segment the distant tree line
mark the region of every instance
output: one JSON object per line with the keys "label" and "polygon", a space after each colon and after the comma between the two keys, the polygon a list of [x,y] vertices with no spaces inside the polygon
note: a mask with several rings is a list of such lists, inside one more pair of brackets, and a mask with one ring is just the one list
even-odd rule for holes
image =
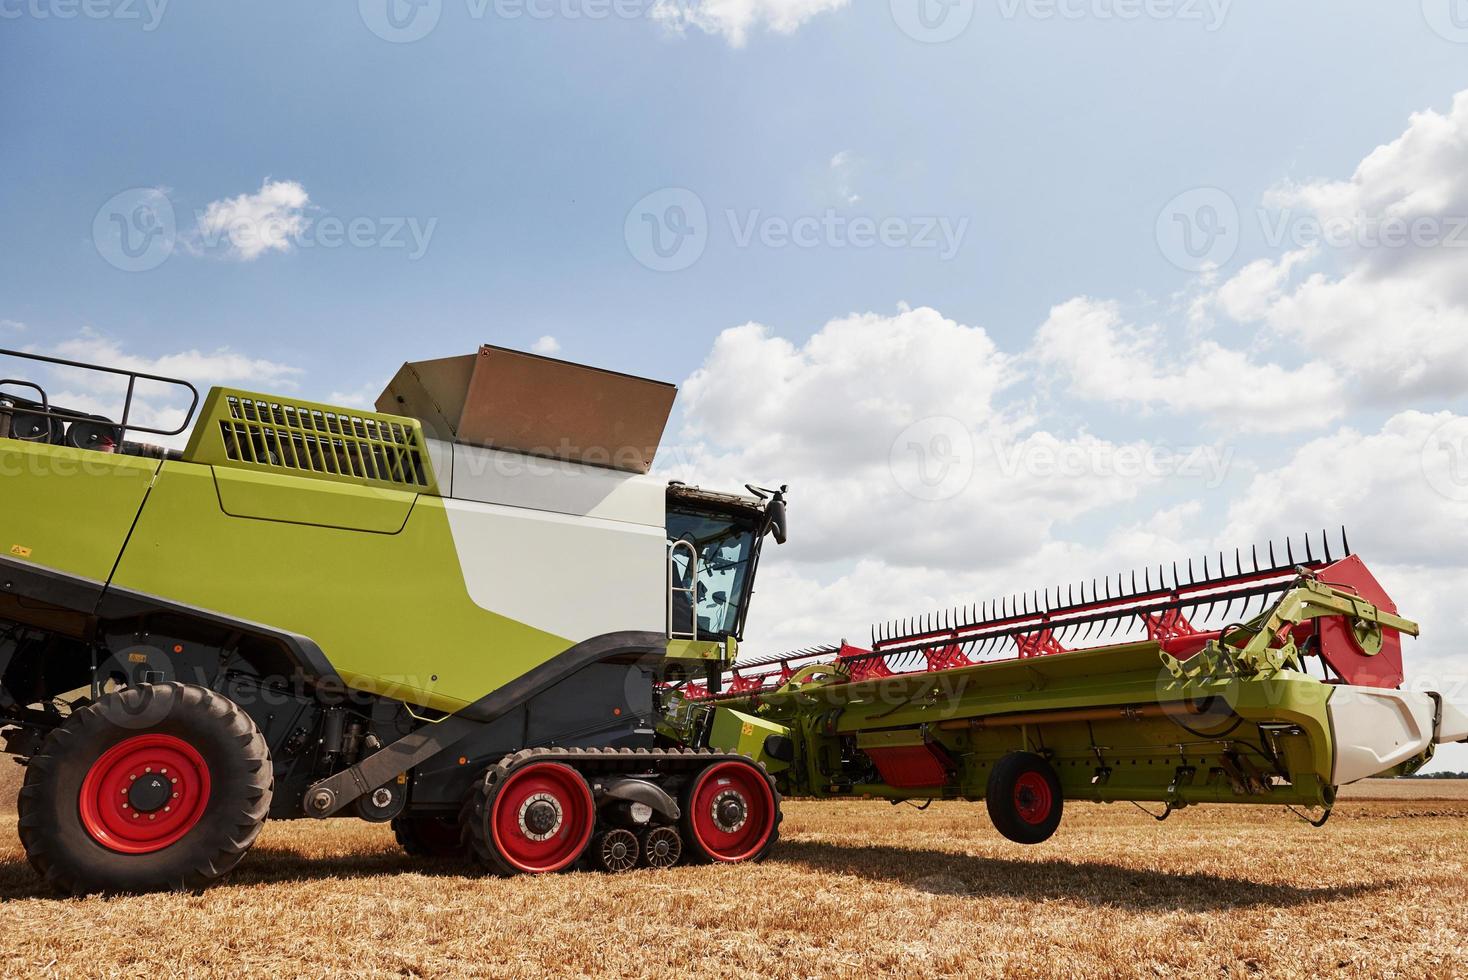
{"label": "distant tree line", "polygon": [[1468,772],[1449,772],[1443,771],[1441,772],[1421,773],[1399,777],[1409,779],[1468,779]]}

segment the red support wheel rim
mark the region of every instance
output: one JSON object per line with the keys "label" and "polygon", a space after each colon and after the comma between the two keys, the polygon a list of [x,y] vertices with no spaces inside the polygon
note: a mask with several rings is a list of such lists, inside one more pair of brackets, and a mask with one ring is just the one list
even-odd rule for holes
{"label": "red support wheel rim", "polygon": [[97,843],[117,853],[136,855],[159,851],[182,839],[202,818],[210,797],[209,769],[199,752],[186,742],[172,735],[153,733],[131,737],[111,747],[92,764],[83,781],[78,800],[82,826]]}
{"label": "red support wheel rim", "polygon": [[1040,772],[1027,772],[1020,775],[1014,784],[1014,802],[1015,810],[1022,820],[1032,825],[1040,825],[1049,818],[1053,805],[1053,794],[1048,781]]}
{"label": "red support wheel rim", "polygon": [[505,861],[517,870],[527,873],[550,873],[562,870],[574,863],[586,850],[595,827],[595,803],[589,786],[579,773],[567,766],[554,763],[536,763],[514,772],[495,796],[490,819],[493,843]]}
{"label": "red support wheel rim", "polygon": [[706,854],[715,861],[732,863],[752,859],[763,850],[776,827],[775,797],[766,777],[753,767],[743,762],[717,763],[704,772],[689,797],[691,824],[698,843]]}

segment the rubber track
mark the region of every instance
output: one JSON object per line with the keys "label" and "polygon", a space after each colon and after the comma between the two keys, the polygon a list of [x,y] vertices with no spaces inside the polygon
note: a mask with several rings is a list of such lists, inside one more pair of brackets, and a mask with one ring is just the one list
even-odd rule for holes
{"label": "rubber track", "polygon": [[516,873],[500,860],[485,833],[485,809],[496,786],[516,769],[531,763],[562,763],[570,766],[586,777],[639,774],[651,769],[662,775],[695,775],[715,762],[736,761],[748,763],[762,773],[769,784],[775,804],[776,825],[764,853],[768,853],[777,841],[783,816],[780,793],[763,765],[743,754],[689,749],[582,749],[541,747],[522,750],[506,756],[475,783],[460,811],[460,832],[467,852],[485,868],[501,874]]}

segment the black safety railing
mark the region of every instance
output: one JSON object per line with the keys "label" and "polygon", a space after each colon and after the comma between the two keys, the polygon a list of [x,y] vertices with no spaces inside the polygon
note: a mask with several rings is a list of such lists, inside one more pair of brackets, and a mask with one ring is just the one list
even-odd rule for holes
{"label": "black safety railing", "polygon": [[[192,383],[174,378],[20,351],[0,348],[0,357],[16,358],[58,367],[99,373],[126,379],[127,385],[120,418],[116,420],[99,418],[76,411],[53,406],[45,389],[34,381],[26,379],[0,379],[0,389],[11,387],[24,388],[35,392],[39,399],[38,403],[15,406],[11,411],[23,411],[26,415],[64,423],[103,423],[116,431],[119,443],[129,432],[166,437],[182,435],[192,424],[200,403],[200,393]],[[188,393],[190,401],[181,424],[175,428],[166,429],[132,423],[134,402],[139,382],[154,383],[180,389]],[[6,396],[0,390],[0,399]]]}

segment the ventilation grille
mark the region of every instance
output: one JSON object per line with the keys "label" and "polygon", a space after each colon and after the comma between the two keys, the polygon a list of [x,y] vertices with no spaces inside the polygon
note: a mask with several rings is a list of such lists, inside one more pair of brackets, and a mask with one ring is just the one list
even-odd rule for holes
{"label": "ventilation grille", "polygon": [[417,428],[400,422],[230,394],[225,394],[225,410],[219,420],[225,455],[230,461],[419,490],[431,487],[423,448]]}

